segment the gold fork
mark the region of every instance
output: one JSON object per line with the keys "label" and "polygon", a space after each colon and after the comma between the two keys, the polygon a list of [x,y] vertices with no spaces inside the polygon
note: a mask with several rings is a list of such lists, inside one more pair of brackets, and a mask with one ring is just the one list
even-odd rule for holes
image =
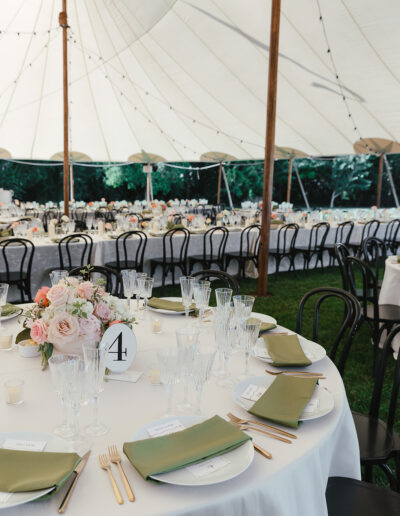
{"label": "gold fork", "polygon": [[265,370],[268,374],[272,375],[289,374],[293,375],[297,375],[317,377],[323,377],[325,376],[321,373],[314,372],[310,371],[295,371],[291,370],[279,371],[272,371],[267,369]]}
{"label": "gold fork", "polygon": [[129,483],[121,464],[121,458],[117,449],[116,445],[112,445],[108,447],[108,451],[109,457],[111,462],[117,464],[126,492],[128,496],[129,501],[133,502],[135,501],[135,497]]}
{"label": "gold fork", "polygon": [[243,424],[242,424],[235,422],[231,420],[231,423],[235,426],[242,430],[249,431],[256,431],[258,432],[266,435],[277,440],[290,444],[293,442],[290,440],[273,433],[269,432],[248,424],[249,423]]}
{"label": "gold fork", "polygon": [[297,436],[293,434],[280,429],[275,427],[255,420],[245,419],[240,418],[232,414],[233,413],[228,413],[227,415],[230,420],[239,424],[248,424],[261,426],[266,428],[272,431],[285,436],[293,439],[297,439]]}
{"label": "gold fork", "polygon": [[106,470],[110,479],[114,492],[116,499],[119,504],[123,504],[123,499],[111,471],[111,466],[107,456],[104,454],[100,455],[99,456],[99,464],[102,469]]}

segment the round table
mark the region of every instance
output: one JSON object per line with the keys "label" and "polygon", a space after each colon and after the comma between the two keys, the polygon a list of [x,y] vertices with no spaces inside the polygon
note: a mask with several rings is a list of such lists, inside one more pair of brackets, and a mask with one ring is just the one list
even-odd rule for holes
{"label": "round table", "polygon": [[[397,260],[397,256],[389,256],[385,262],[385,270],[379,297],[379,304],[388,304],[400,306],[400,264]],[[397,354],[400,348],[400,335],[397,335],[392,342],[392,346],[395,358],[397,358]]]}
{"label": "round table", "polygon": [[[290,445],[256,433],[251,434],[256,442],[272,453],[273,459],[269,460],[256,453],[253,462],[247,470],[236,478],[224,483],[200,488],[155,484],[144,480],[124,457],[123,464],[136,497],[134,505],[127,501],[117,470],[113,469],[125,501],[124,505],[117,506],[107,475],[98,466],[97,456],[106,451],[108,445],[116,443],[121,453],[123,442],[128,441],[140,427],[160,418],[166,407],[166,390],[164,386],[150,384],[150,372],[157,367],[155,350],[175,341],[175,331],[184,324],[183,316],[159,316],[163,324],[163,333],[157,335],[150,333],[150,321],[140,321],[134,329],[138,343],[138,352],[131,369],[143,371],[143,375],[137,383],[108,381],[100,398],[100,419],[111,427],[107,435],[94,440],[91,456],[74,492],[68,508],[69,516],[88,514],[105,515],[115,514],[166,515],[228,515],[321,516],[326,515],[325,490],[329,476],[345,476],[360,479],[359,449],[354,425],[341,377],[331,360],[326,357],[307,369],[323,373],[328,378],[319,382],[333,394],[335,406],[331,413],[322,418],[302,423],[294,432],[299,437]],[[0,353],[0,377],[2,382],[11,377],[22,377],[25,382],[25,403],[19,406],[7,406],[2,396],[0,406],[1,432],[34,430],[49,433],[60,421],[61,409],[52,385],[49,370],[41,371],[39,358],[22,358],[16,350]],[[205,387],[202,401],[203,415],[210,417],[216,414],[223,416],[230,412],[245,418],[246,412],[234,403],[231,388],[221,388],[212,379]],[[36,502],[5,510],[4,516],[43,516],[55,514],[65,492],[65,488],[47,501]],[[244,357],[239,351],[231,359],[229,367],[234,376],[243,371]],[[253,357],[249,360],[251,375],[265,375],[265,363]],[[204,322],[200,343],[214,338],[211,322]],[[82,411],[82,427],[91,420],[91,410],[85,407]],[[7,330],[18,331],[19,326],[15,319],[5,323]],[[183,392],[178,386],[173,399],[179,401]],[[262,314],[252,314],[264,319]],[[284,331],[281,326],[275,331]]]}

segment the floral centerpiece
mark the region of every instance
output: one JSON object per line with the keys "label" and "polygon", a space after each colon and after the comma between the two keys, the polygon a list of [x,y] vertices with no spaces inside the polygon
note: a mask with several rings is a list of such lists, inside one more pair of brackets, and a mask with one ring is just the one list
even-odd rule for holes
{"label": "floral centerpiece", "polygon": [[42,287],[36,294],[34,307],[25,311],[24,329],[17,338],[30,338],[38,344],[42,357],[42,369],[46,368],[54,350],[63,353],[81,353],[81,346],[83,342],[98,342],[107,328],[117,322],[131,325],[134,321],[124,300],[120,299],[105,292],[101,279],[97,284],[90,281],[80,281],[80,278],[72,277],[63,278],[57,285],[50,287]]}

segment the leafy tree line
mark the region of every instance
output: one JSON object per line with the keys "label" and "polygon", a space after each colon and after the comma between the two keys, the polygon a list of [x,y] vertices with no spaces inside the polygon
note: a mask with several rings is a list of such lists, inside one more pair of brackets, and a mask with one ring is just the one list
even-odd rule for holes
{"label": "leafy tree line", "polygon": [[[341,206],[370,206],[376,203],[379,157],[365,155],[336,157],[331,159],[299,159],[294,162],[300,175],[311,206],[318,207]],[[94,167],[74,166],[75,199],[87,201],[99,199],[104,196],[107,200],[128,200],[143,199],[145,195],[146,177],[142,170],[142,165],[136,164],[121,167],[117,165],[103,167],[99,165]],[[58,166],[25,165],[4,161],[0,161],[0,187],[14,190],[14,197],[23,200],[33,200],[43,203],[49,200],[58,201],[63,197],[62,167]],[[216,203],[218,174],[218,167],[201,171],[173,169],[161,163],[153,174],[154,197],[167,200],[171,198],[206,198],[212,203]],[[263,181],[263,163],[249,161],[225,165],[225,169],[234,204],[238,204],[245,200],[261,200]],[[288,160],[277,160],[275,164],[274,181],[274,200],[280,202],[286,199]],[[395,185],[400,197],[400,155],[389,155],[388,159],[392,172]],[[386,171],[384,171],[382,186],[382,206],[393,206],[394,202]],[[291,201],[299,208],[305,205],[297,179],[293,168]],[[228,203],[228,197],[222,180],[221,202]],[[194,167],[204,165],[192,163]],[[183,163],[185,167],[190,163]]]}

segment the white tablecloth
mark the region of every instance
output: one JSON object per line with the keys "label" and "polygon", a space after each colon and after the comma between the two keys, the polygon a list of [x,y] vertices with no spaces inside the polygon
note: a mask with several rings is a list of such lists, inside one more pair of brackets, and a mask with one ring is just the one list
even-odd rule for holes
{"label": "white tablecloth", "polygon": [[[400,306],[400,263],[397,262],[397,256],[391,256],[386,259],[384,276],[379,297],[379,304],[391,304]],[[392,342],[395,358],[397,358],[397,354],[400,348],[400,334]]]}
{"label": "white tablecloth", "polygon": [[[98,468],[97,455],[105,452],[108,444],[116,443],[121,451],[123,442],[128,440],[143,425],[160,418],[166,407],[166,387],[150,385],[149,370],[156,368],[155,349],[175,341],[175,330],[183,324],[181,316],[163,316],[164,333],[157,335],[150,334],[148,321],[140,322],[135,329],[138,341],[138,353],[132,368],[145,372],[137,384],[111,381],[107,383],[100,401],[100,416],[111,428],[108,434],[93,441],[92,455],[71,499],[68,511],[69,516],[123,514],[153,515],[248,516],[326,516],[325,487],[329,476],[346,476],[360,479],[359,450],[354,425],[341,378],[334,364],[327,358],[308,368],[325,374],[327,378],[320,383],[334,395],[335,407],[330,414],[317,420],[304,422],[295,433],[299,436],[292,444],[285,444],[257,433],[253,434],[254,440],[272,453],[273,459],[269,461],[257,453],[249,469],[233,480],[218,485],[196,488],[160,485],[144,481],[124,457],[124,465],[137,499],[133,505],[126,500],[123,506],[117,506],[106,473]],[[49,371],[41,372],[39,358],[31,359],[21,358],[17,350],[1,353],[0,369],[1,381],[17,376],[26,380],[25,403],[20,406],[8,406],[1,399],[0,408],[1,432],[22,430],[50,432],[60,420],[60,407],[52,387]],[[233,402],[231,389],[218,387],[212,379],[206,386],[203,397],[203,408],[205,415],[210,417],[217,413],[224,417],[229,411],[245,418],[246,412]],[[63,490],[48,501],[36,502],[3,511],[4,516],[45,516],[54,514],[64,494]],[[236,375],[244,369],[242,353],[236,353],[231,360],[230,369]],[[250,368],[252,375],[264,375],[265,363],[251,357]],[[201,337],[201,341],[213,339],[211,323],[204,323],[207,328]],[[91,414],[87,407],[82,412],[82,425],[89,423]],[[177,387],[174,399],[178,401],[183,392]],[[16,330],[16,323],[9,321],[6,328]],[[123,493],[123,486],[114,467],[118,483]]]}

